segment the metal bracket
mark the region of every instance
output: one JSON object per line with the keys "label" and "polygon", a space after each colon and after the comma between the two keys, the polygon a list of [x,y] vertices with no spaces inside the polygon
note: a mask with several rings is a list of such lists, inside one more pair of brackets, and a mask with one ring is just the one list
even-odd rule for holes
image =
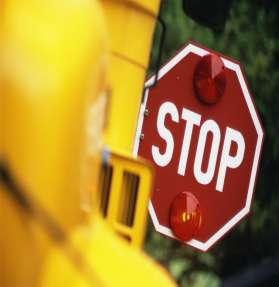
{"label": "metal bracket", "polygon": [[161,16],[162,6],[160,8],[159,15],[157,16],[157,20],[158,22],[161,26],[161,35],[159,43],[159,50],[157,59],[155,67],[155,78],[153,82],[151,84],[144,86],[142,98],[142,101],[143,103],[146,91],[146,90],[156,86],[156,85],[158,81],[159,73],[162,57],[163,48],[165,43],[166,33],[166,25],[164,21]]}

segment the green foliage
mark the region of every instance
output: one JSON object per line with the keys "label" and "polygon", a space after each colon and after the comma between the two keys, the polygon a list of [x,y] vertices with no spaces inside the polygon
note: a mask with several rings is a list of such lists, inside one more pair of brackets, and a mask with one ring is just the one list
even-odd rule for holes
{"label": "green foliage", "polygon": [[[162,17],[167,26],[166,40],[163,51],[163,63],[190,39],[232,57],[242,63],[252,93],[254,97],[263,122],[266,134],[262,163],[253,205],[252,216],[248,218],[228,235],[208,253],[202,253],[165,238],[154,232],[151,226],[149,230],[146,246],[146,251],[167,268],[181,286],[208,287],[216,287],[222,279],[244,270],[249,266],[256,265],[279,253],[278,243],[279,239],[279,225],[278,221],[279,209],[279,178],[277,174],[279,170],[279,123],[278,119],[279,97],[279,39],[278,35],[279,21],[278,4],[270,2],[271,9],[266,9],[263,4],[266,1],[247,1],[243,0],[235,1],[231,14],[223,33],[217,34],[207,28],[200,26],[184,15],[181,2],[177,0],[164,3],[162,11]],[[154,45],[151,57],[151,70],[153,70],[158,56],[158,44],[161,30],[159,25],[156,30]],[[268,287],[277,286],[277,282],[269,282]]]}

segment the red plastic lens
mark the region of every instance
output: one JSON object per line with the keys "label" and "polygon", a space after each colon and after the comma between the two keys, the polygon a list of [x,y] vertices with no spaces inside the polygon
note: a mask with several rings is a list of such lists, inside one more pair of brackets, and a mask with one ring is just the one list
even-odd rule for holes
{"label": "red plastic lens", "polygon": [[201,225],[202,218],[198,200],[194,196],[194,195],[188,192],[180,192],[174,199],[171,205],[170,212],[170,226],[174,234],[178,238],[183,241],[188,241],[192,239],[196,234]]}
{"label": "red plastic lens", "polygon": [[226,85],[226,77],[224,64],[222,60],[219,56],[212,54],[207,55],[203,56],[196,66],[194,73],[194,86],[196,94],[200,100],[204,103],[209,104],[213,104],[217,102],[223,95],[225,91]]}

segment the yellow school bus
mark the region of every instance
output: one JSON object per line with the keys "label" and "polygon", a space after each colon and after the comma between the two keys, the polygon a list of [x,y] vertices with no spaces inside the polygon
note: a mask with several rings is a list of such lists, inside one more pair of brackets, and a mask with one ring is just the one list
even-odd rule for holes
{"label": "yellow school bus", "polygon": [[160,4],[160,0],[3,0],[0,5],[1,56],[0,103],[0,287],[109,286],[175,286],[169,275],[142,251],[145,233],[147,214],[147,204],[152,184],[153,170],[149,163],[132,155],[137,118],[148,64],[154,29]]}

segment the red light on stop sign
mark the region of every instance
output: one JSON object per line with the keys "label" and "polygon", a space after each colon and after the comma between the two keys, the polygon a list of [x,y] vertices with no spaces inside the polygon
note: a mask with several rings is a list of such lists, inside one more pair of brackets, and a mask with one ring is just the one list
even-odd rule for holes
{"label": "red light on stop sign", "polygon": [[171,205],[169,216],[170,222],[170,226],[173,232],[180,240],[184,241],[188,241],[192,239],[196,234],[198,230],[201,225],[201,220],[202,218],[198,200],[194,196],[194,195],[188,192],[180,192],[174,199]]}
{"label": "red light on stop sign", "polygon": [[202,57],[198,63],[194,71],[194,78],[193,82],[196,94],[200,100],[204,103],[209,104],[213,104],[217,102],[223,95],[225,91],[226,83],[226,78],[224,64],[222,60],[219,56],[213,54],[209,54]]}

